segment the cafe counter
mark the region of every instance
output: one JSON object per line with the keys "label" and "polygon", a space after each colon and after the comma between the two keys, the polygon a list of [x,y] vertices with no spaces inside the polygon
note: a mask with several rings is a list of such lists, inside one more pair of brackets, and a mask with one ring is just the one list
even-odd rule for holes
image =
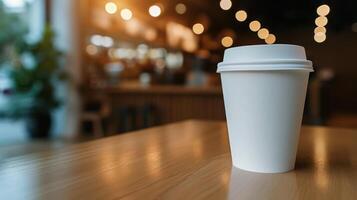
{"label": "cafe counter", "polygon": [[124,108],[135,108],[135,110],[140,110],[139,114],[144,113],[142,118],[149,118],[155,121],[152,125],[161,124],[179,121],[187,119],[221,120],[225,119],[222,91],[220,86],[190,86],[168,85],[143,85],[136,83],[122,83],[115,86],[108,86],[91,89],[91,94],[100,95],[106,95],[113,111]]}

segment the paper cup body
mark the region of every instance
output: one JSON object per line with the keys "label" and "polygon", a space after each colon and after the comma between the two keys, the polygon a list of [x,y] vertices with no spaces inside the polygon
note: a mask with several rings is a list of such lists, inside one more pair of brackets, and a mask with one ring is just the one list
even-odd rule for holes
{"label": "paper cup body", "polygon": [[233,164],[235,166],[242,169],[255,172],[274,173],[289,171],[294,168],[296,155],[309,75],[312,70],[311,62],[306,60],[304,48],[293,45],[255,45],[249,46],[241,47],[226,50],[223,62],[219,64],[218,71],[221,75],[222,86],[224,99],[230,146]]}

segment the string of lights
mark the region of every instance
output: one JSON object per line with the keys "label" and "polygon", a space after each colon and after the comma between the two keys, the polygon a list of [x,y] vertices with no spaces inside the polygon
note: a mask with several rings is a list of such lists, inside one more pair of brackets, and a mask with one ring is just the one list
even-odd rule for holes
{"label": "string of lights", "polygon": [[326,16],[328,15],[330,11],[330,7],[328,5],[324,4],[322,5],[320,5],[316,10],[316,14],[317,12],[318,16],[315,20],[315,23],[316,27],[314,30],[314,40],[318,43],[323,43],[326,39],[326,35],[327,29],[324,27],[328,24],[328,20]]}
{"label": "string of lights", "polygon": [[[315,20],[314,39],[316,42],[321,43],[326,40],[326,25],[328,24],[328,20],[326,16],[330,13],[330,7],[325,4],[319,6],[316,10],[318,16]],[[272,33],[266,28],[262,26],[261,22],[257,20],[252,20],[249,24],[249,28],[252,32],[256,32],[258,37],[263,40],[268,44],[272,44],[276,42],[276,36]],[[162,13],[162,5],[154,4],[148,8],[148,12],[150,16],[155,17],[159,17]],[[112,15],[118,12],[118,6],[113,2],[107,2],[105,5],[105,10],[107,13]],[[133,18],[133,12],[128,8],[124,8],[120,10],[120,15],[123,20],[128,21]],[[239,10],[235,12],[235,17],[238,22],[245,22],[248,18],[248,13],[244,10]],[[206,31],[204,25],[201,23],[195,23],[192,27],[192,32],[197,35],[201,35]],[[232,46],[234,42],[232,37],[228,35],[224,35],[221,39],[221,43],[223,47],[228,47]],[[220,0],[219,5],[222,10],[226,11],[232,8],[232,0]],[[176,14],[183,15],[187,12],[187,6],[183,3],[178,3],[175,7]]]}

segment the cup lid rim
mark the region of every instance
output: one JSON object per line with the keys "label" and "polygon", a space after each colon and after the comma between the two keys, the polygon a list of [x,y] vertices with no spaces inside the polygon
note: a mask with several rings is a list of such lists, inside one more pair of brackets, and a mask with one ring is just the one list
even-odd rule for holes
{"label": "cup lid rim", "polygon": [[249,48],[264,47],[281,46],[286,46],[286,47],[288,46],[296,48],[303,48],[302,46],[293,44],[278,43],[276,44],[261,44],[245,45],[231,47],[226,49],[227,52],[227,50],[238,49]]}
{"label": "cup lid rim", "polygon": [[235,71],[261,71],[282,70],[303,70],[313,72],[312,62],[310,60],[290,59],[283,59],[279,60],[263,60],[251,62],[220,62],[218,65],[217,71],[218,73],[222,72]]}
{"label": "cup lid rim", "polygon": [[302,64],[310,66],[312,66],[312,61],[304,59],[267,59],[263,60],[248,61],[234,62],[220,62],[219,61],[218,66],[235,65],[246,65],[265,64]]}

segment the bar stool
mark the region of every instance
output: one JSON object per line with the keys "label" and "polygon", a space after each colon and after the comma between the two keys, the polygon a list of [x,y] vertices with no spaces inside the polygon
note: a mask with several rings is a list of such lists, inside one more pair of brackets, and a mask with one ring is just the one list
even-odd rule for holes
{"label": "bar stool", "polygon": [[141,128],[147,128],[158,124],[159,122],[159,114],[158,110],[155,105],[151,104],[145,104],[140,108],[141,124]]}
{"label": "bar stool", "polygon": [[93,97],[90,97],[86,100],[83,103],[83,107],[81,115],[81,125],[86,122],[92,124],[92,130],[93,134],[97,137],[101,137],[105,136],[105,129],[104,122],[110,115],[110,104],[107,98],[103,96],[97,96]]}
{"label": "bar stool", "polygon": [[135,106],[128,105],[124,105],[115,109],[114,117],[116,122],[116,132],[120,133],[125,132],[136,130],[137,125],[136,118],[137,120],[137,115]]}

